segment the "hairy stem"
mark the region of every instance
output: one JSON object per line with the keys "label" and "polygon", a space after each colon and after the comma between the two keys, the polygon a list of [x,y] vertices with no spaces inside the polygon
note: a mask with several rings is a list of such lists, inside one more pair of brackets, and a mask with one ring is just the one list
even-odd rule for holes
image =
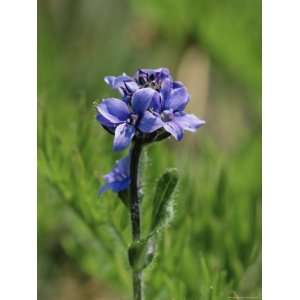
{"label": "hairy stem", "polygon": [[[140,212],[139,193],[138,195],[139,189],[139,164],[142,151],[142,143],[137,140],[133,143],[131,151],[130,168],[131,183],[130,184],[130,210],[131,214],[132,234],[133,241],[136,241],[140,239],[140,233],[141,229],[140,222]],[[133,271],[133,292],[134,300],[143,300],[142,285],[142,271]]]}

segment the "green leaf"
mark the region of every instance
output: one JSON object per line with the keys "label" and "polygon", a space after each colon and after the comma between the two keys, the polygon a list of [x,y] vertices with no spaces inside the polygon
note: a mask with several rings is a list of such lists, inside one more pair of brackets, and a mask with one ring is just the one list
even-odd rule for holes
{"label": "green leaf", "polygon": [[151,228],[151,232],[156,232],[166,224],[170,218],[171,206],[172,195],[177,184],[178,180],[178,173],[176,169],[169,169],[160,177],[157,183],[156,190],[153,202],[152,223]]}
{"label": "green leaf", "polygon": [[133,244],[129,247],[128,254],[129,261],[130,265],[134,271],[140,271],[147,267],[151,262],[153,259],[155,251],[155,241],[154,237],[149,236],[148,238],[141,240],[133,242]]}

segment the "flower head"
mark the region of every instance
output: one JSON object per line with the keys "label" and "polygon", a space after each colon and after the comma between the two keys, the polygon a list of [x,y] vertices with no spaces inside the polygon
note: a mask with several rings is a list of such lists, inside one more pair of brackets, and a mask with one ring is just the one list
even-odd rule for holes
{"label": "flower head", "polygon": [[130,165],[129,167],[130,160],[128,155],[127,157],[121,159],[121,160],[117,161],[114,167],[110,173],[106,174],[103,178],[105,179],[106,183],[100,188],[99,193],[102,193],[109,189],[110,189],[115,192],[119,192],[127,189],[130,183],[131,177],[130,179],[129,171]]}
{"label": "flower head", "polygon": [[180,82],[167,79],[163,81],[160,91],[160,96],[153,101],[149,110],[144,115],[140,122],[140,127],[143,132],[153,132],[153,128],[148,125],[154,123],[159,124],[177,140],[181,140],[183,137],[183,131],[186,130],[194,132],[206,122],[199,119],[193,114],[187,114],[184,110],[189,101],[190,97],[185,86]]}
{"label": "flower head", "polygon": [[189,101],[190,97],[185,86],[180,82],[174,81],[168,69],[166,68],[160,68],[156,69],[139,69],[133,77],[124,74],[120,76],[109,76],[105,77],[105,82],[113,88],[119,91],[122,99],[111,98],[105,99],[97,106],[98,115],[97,120],[106,128],[115,135],[113,145],[113,149],[117,151],[125,149],[137,133],[144,135],[154,132],[161,128],[173,136],[178,140],[182,139],[184,130],[195,131],[205,123],[192,114],[187,114],[184,110]]}
{"label": "flower head", "polygon": [[129,144],[134,136],[139,125],[141,118],[152,102],[152,98],[155,92],[152,88],[142,88],[134,92],[131,98],[131,105],[129,106],[123,101],[119,99],[113,98],[104,99],[97,107],[99,113],[97,117],[98,121],[103,125],[113,130],[115,135],[113,145],[113,149],[117,151],[125,149]]}

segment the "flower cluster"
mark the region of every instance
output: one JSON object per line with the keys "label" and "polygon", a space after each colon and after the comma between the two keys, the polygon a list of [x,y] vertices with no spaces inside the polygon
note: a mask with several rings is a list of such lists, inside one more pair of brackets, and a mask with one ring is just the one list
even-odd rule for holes
{"label": "flower cluster", "polygon": [[[135,137],[139,137],[145,139],[150,136],[153,142],[158,136],[154,133],[163,132],[173,136],[178,141],[182,139],[184,130],[194,132],[205,123],[203,120],[198,119],[195,115],[186,113],[184,110],[189,101],[190,97],[186,88],[181,82],[173,80],[172,76],[167,68],[160,68],[156,69],[139,69],[133,77],[124,74],[120,76],[109,76],[105,77],[105,82],[114,89],[118,90],[120,94],[120,99],[114,98],[108,98],[103,100],[97,107],[97,119],[104,128],[114,135],[113,150],[118,151],[125,149]],[[110,188],[114,191],[121,191],[128,187],[130,180],[129,172],[122,172],[128,169],[129,159],[119,160],[113,171],[104,177],[107,183],[100,191]],[[126,174],[128,180],[124,180]],[[123,164],[127,164],[125,169]],[[121,174],[118,170],[122,170]]]}

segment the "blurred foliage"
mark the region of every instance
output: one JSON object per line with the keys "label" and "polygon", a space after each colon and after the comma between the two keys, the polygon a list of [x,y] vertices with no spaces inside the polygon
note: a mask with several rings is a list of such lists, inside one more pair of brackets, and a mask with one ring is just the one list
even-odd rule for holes
{"label": "blurred foliage", "polygon": [[242,1],[236,0],[225,1],[207,0],[201,0],[197,1],[191,0],[147,0],[143,1],[135,0],[131,0],[132,6],[138,15],[149,18],[156,26],[160,26],[164,31],[165,35],[177,41],[178,46],[183,45],[187,39],[193,39],[203,47],[208,49],[212,57],[222,64],[225,70],[243,82],[257,93],[259,92],[261,83],[261,0],[246,0]]}
{"label": "blurred foliage", "polygon": [[[181,179],[176,194],[175,218],[159,241],[158,252],[152,265],[145,272],[145,299],[225,300],[230,296],[260,296],[261,272],[261,164],[260,97],[260,3],[256,1],[182,1],[164,1],[82,0],[38,0],[38,231],[39,299],[47,299],[47,286],[51,286],[51,278],[62,272],[66,263],[87,276],[104,282],[125,299],[129,297],[131,290],[131,280],[127,249],[131,242],[129,217],[123,203],[110,191],[99,198],[96,193],[102,182],[102,175],[108,172],[120,154],[111,152],[112,138],[96,123],[93,101],[114,94],[103,82],[103,76],[125,72],[132,73],[136,68],[166,66],[176,75],[186,50],[192,46],[208,54],[210,62],[208,100],[201,116],[208,124],[191,137],[188,133],[183,142],[169,141],[150,146],[144,158],[145,164],[143,172],[145,180],[143,206],[143,228],[149,228],[151,224],[154,184],[166,168],[178,167]],[[197,109],[197,99],[192,98],[191,105]]]}

